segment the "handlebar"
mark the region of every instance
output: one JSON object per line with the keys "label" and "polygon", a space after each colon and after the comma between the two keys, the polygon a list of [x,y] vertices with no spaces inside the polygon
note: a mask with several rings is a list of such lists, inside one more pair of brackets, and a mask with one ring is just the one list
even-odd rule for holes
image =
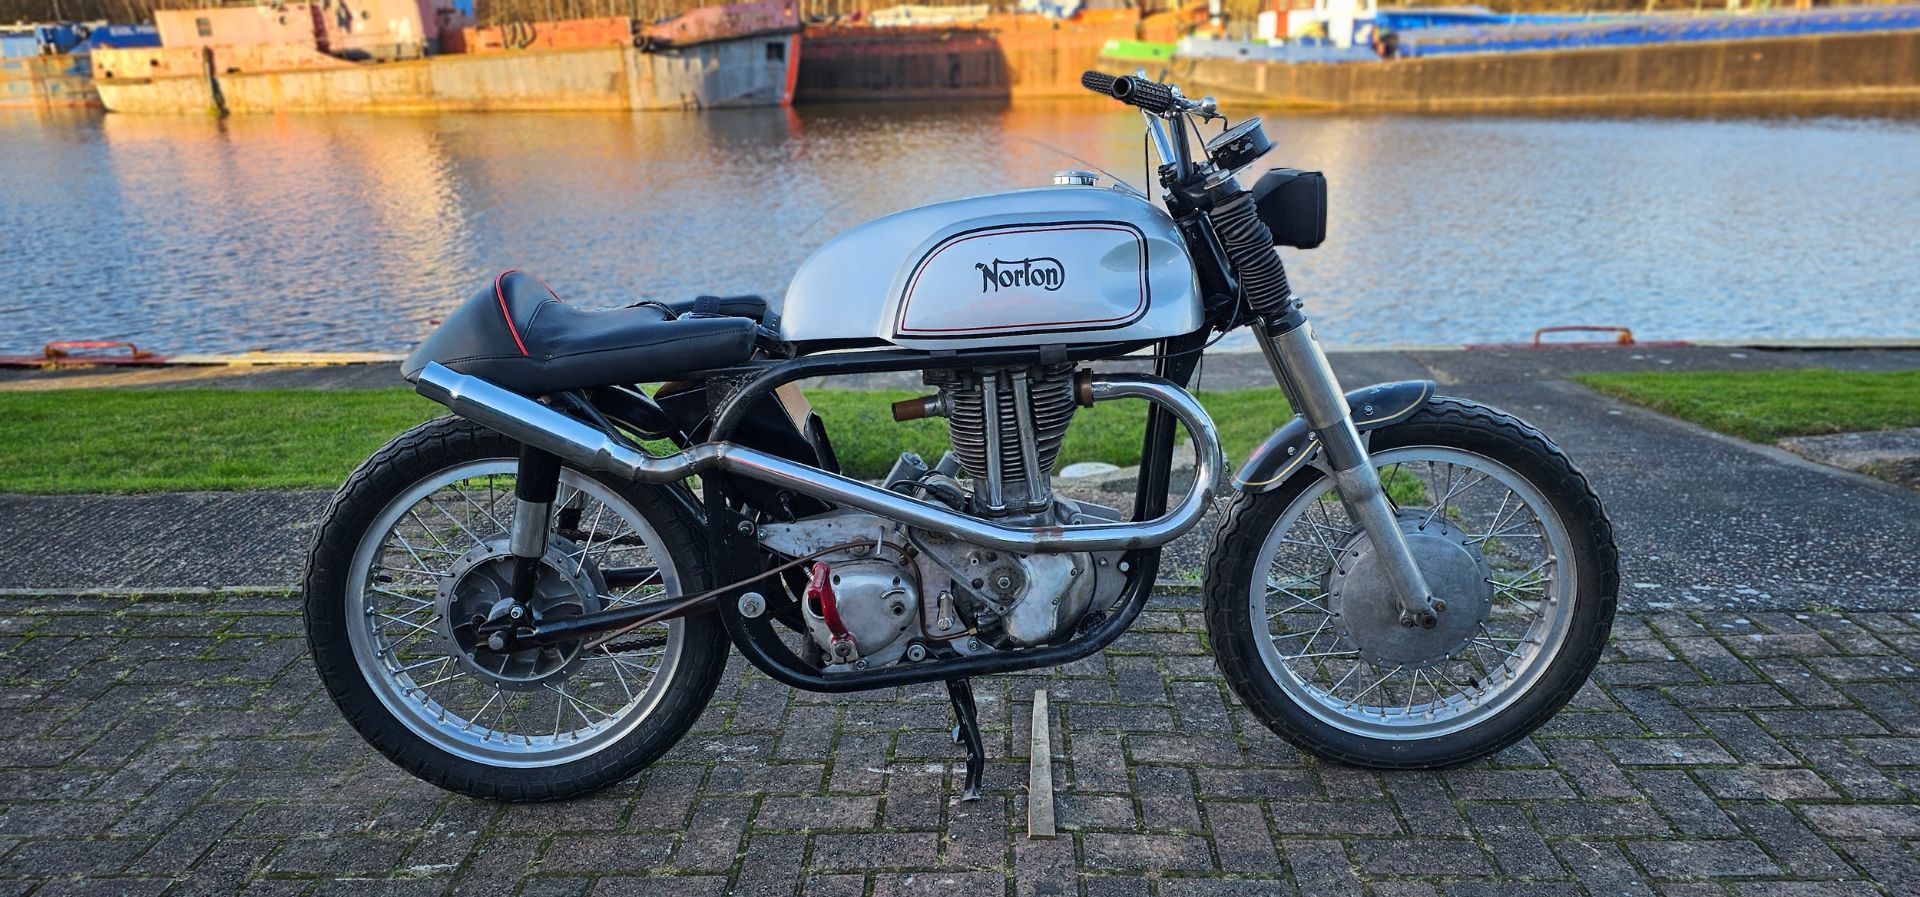
{"label": "handlebar", "polygon": [[1083,87],[1141,109],[1146,115],[1146,128],[1162,160],[1161,179],[1168,188],[1167,203],[1171,214],[1203,213],[1215,236],[1224,273],[1238,280],[1237,288],[1247,307],[1266,320],[1282,322],[1289,329],[1301,320],[1272,233],[1251,193],[1239,187],[1236,170],[1265,151],[1266,139],[1257,118],[1250,119],[1239,134],[1222,133],[1229,143],[1221,152],[1234,154],[1240,163],[1215,167],[1215,147],[1210,143],[1202,166],[1195,166],[1187,145],[1185,123],[1175,113],[1214,118],[1218,114],[1212,97],[1197,101],[1186,98],[1177,87],[1138,76],[1113,76],[1097,71],[1085,71],[1080,79]]}
{"label": "handlebar", "polygon": [[1080,82],[1088,90],[1105,95],[1154,114],[1166,114],[1190,105],[1172,86],[1137,76],[1113,76],[1097,71],[1085,71]]}

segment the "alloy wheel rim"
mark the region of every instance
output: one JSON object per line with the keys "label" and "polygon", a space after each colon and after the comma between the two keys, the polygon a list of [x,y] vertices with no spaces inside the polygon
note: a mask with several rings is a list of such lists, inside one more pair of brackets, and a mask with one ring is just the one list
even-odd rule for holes
{"label": "alloy wheel rim", "polygon": [[[439,604],[439,584],[462,558],[508,531],[514,510],[512,483],[517,461],[503,457],[454,466],[422,480],[384,507],[357,547],[345,597],[348,634],[359,670],[382,704],[411,732],[450,754],[492,766],[535,767],[558,765],[591,756],[625,738],[656,711],[682,662],[685,645],[684,623],[677,620],[633,632],[621,640],[645,645],[640,650],[615,652],[604,645],[573,661],[565,677],[524,690],[488,687],[451,655],[458,641]],[[681,578],[658,535],[634,507],[598,481],[563,468],[555,514],[573,508],[586,539],[555,538],[557,545],[578,546],[578,555],[562,549],[558,556],[579,566],[575,576],[633,558],[651,559],[657,571],[641,583],[608,593],[604,606],[617,607],[664,594],[679,594]]]}
{"label": "alloy wheel rim", "polygon": [[[1472,452],[1437,446],[1412,446],[1377,452],[1373,458],[1406,525],[1451,530],[1455,541],[1476,551],[1488,566],[1486,607],[1449,607],[1452,612],[1484,613],[1486,617],[1464,635],[1458,651],[1437,662],[1421,651],[1367,651],[1364,643],[1385,634],[1374,628],[1357,641],[1332,590],[1335,569],[1361,537],[1345,514],[1331,483],[1323,474],[1285,509],[1264,540],[1248,598],[1257,648],[1267,672],[1292,701],[1325,724],[1356,735],[1387,740],[1419,740],[1464,731],[1510,708],[1536,684],[1564,646],[1572,623],[1576,574],[1568,530],[1543,493],[1509,467]],[[1393,666],[1394,658],[1419,657]]]}

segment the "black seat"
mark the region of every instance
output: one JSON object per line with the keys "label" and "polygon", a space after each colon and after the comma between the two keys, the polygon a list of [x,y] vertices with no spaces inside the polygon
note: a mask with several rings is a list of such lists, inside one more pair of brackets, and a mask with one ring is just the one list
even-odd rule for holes
{"label": "black seat", "polygon": [[583,310],[562,301],[546,285],[530,275],[510,269],[452,313],[403,363],[402,372],[411,381],[428,362],[437,362],[457,372],[477,376],[522,394],[537,395],[601,386],[656,382],[690,371],[729,365],[747,360],[753,352],[756,324],[752,318],[696,314],[678,317],[667,307],[655,303],[607,310]]}
{"label": "black seat", "polygon": [[664,304],[676,314],[712,314],[750,318],[762,324],[769,324],[768,303],[764,298],[756,295],[722,296],[704,295],[691,299],[671,301]]}

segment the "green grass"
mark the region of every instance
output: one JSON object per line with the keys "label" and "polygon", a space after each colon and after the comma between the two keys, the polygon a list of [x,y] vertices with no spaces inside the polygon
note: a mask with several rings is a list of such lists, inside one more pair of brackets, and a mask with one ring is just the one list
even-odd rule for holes
{"label": "green grass", "polygon": [[[405,388],[354,390],[68,390],[0,393],[0,491],[22,493],[122,492],[336,487],[363,458],[400,432],[442,411]],[[901,450],[915,450],[933,461],[945,447],[943,420],[894,423],[889,404],[922,391],[814,390],[807,395],[826,422],[844,467],[855,477],[883,476]],[[1137,464],[1145,402],[1125,400],[1078,411],[1059,463],[1094,460],[1123,465]],[[1244,459],[1255,445],[1290,415],[1277,388],[1199,394],[1219,428],[1230,459]]]}
{"label": "green grass", "polygon": [[[855,476],[875,478],[885,475],[901,451],[915,451],[933,463],[946,448],[945,420],[935,419],[896,423],[891,419],[890,404],[897,400],[928,393],[908,390],[809,390],[807,397],[826,425],[843,468]],[[1061,451],[1060,466],[1082,461],[1101,461],[1122,466],[1138,465],[1146,405],[1145,401],[1112,401],[1077,410]],[[1291,416],[1278,388],[1201,392],[1196,394],[1216,424],[1229,458],[1244,459],[1265,437]]]}
{"label": "green grass", "polygon": [[1920,426],[1920,371],[1880,372],[1851,372],[1820,369],[1725,372],[1614,373],[1581,375],[1575,379],[1595,390],[1747,440],[1770,443],[1789,436],[1814,435]]}
{"label": "green grass", "polygon": [[31,493],[114,492],[209,489],[259,489],[337,486],[354,466],[395,434],[435,415],[438,407],[405,389],[319,391],[182,389],[178,390],[63,390],[0,393],[0,490]]}

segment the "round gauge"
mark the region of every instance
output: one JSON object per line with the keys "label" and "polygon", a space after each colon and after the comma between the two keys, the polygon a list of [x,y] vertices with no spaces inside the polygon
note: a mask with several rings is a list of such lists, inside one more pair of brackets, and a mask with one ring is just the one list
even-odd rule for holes
{"label": "round gauge", "polygon": [[1252,163],[1271,149],[1272,144],[1264,132],[1261,121],[1258,117],[1251,117],[1231,127],[1206,143],[1206,149],[1209,157],[1217,167],[1226,171],[1236,171]]}

